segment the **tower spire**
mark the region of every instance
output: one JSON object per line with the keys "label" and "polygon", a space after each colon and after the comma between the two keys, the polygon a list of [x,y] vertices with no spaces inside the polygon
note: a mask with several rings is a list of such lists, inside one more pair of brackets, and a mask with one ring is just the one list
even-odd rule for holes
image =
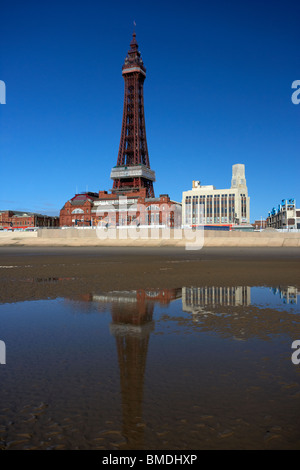
{"label": "tower spire", "polygon": [[143,86],[146,76],[146,72],[136,38],[136,34],[134,30],[129,50],[124,62],[122,69],[122,74],[125,84],[122,128],[117,162],[117,166],[112,169],[111,177],[114,181],[113,188],[113,192],[125,193],[129,191],[138,191],[145,188],[147,197],[154,197],[153,183],[155,180],[155,174],[150,167],[146,136],[144,109]]}
{"label": "tower spire", "polygon": [[132,42],[131,40],[130,46],[131,50],[128,53],[128,54],[132,52],[133,51],[138,51],[138,44],[136,38],[136,34],[134,30],[132,36]]}

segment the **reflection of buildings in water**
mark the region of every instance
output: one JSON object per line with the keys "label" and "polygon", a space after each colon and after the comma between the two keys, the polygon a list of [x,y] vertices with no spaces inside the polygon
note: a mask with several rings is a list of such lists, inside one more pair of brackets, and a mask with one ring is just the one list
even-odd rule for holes
{"label": "reflection of buildings in water", "polygon": [[147,302],[151,301],[160,303],[161,304],[168,304],[172,301],[181,297],[181,288],[175,289],[142,289],[126,291],[112,291],[104,293],[98,294],[93,294],[92,299],[93,301],[110,303],[111,302],[116,304],[119,303],[123,306],[128,303],[137,304],[142,304],[147,301]]}
{"label": "reflection of buildings in water", "polygon": [[282,287],[276,288],[272,288],[270,289],[271,291],[274,295],[278,295],[279,294],[280,299],[282,299],[284,303],[291,304],[297,304],[297,296],[299,295],[297,287],[291,286],[287,286],[289,287],[281,288]]}
{"label": "reflection of buildings in water", "polygon": [[141,326],[151,323],[155,303],[159,303],[161,305],[166,305],[176,299],[181,298],[181,289],[151,289],[147,290],[143,289],[138,290],[128,291],[113,291],[106,293],[96,294],[92,295],[92,301],[107,304],[111,312],[113,323],[112,321],[111,329],[116,330],[116,328],[125,330],[126,328],[133,332],[135,326],[135,331],[142,331]]}
{"label": "reflection of buildings in water", "polygon": [[134,291],[120,291],[91,296],[93,302],[102,302],[110,306],[112,321],[110,325],[110,331],[116,341],[120,374],[120,383],[122,399],[122,433],[126,440],[125,448],[134,449],[142,449],[144,445],[144,425],[142,417],[144,378],[150,333],[154,328],[154,323],[152,319],[155,302],[165,305],[176,299],[181,297],[181,289],[169,289],[147,290],[142,289]]}
{"label": "reflection of buildings in water", "polygon": [[107,305],[111,313],[112,319],[112,324],[122,325],[125,332],[125,325],[127,325],[132,331],[135,326],[137,331],[142,325],[152,321],[153,305],[151,305],[146,302],[140,301],[138,297],[138,291],[115,291],[117,292],[112,292],[97,294],[92,296],[92,300],[95,302]]}
{"label": "reflection of buildings in water", "polygon": [[251,300],[250,287],[246,286],[230,287],[218,287],[213,286],[209,287],[186,287],[182,288],[182,307],[184,312],[199,313],[208,313],[205,308],[208,306],[214,307],[215,306],[247,306],[251,304]]}

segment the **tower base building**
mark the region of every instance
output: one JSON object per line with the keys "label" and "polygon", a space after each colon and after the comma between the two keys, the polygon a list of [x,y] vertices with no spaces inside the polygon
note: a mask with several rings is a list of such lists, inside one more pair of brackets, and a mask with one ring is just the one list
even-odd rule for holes
{"label": "tower base building", "polygon": [[193,186],[191,190],[183,192],[182,207],[182,223],[184,227],[203,226],[221,227],[239,225],[250,225],[250,200],[246,183],[245,174],[245,168],[244,164],[235,164],[232,168],[231,189],[217,189],[212,185],[202,186],[199,181],[193,181]]}
{"label": "tower base building", "polygon": [[102,227],[109,228],[130,226],[139,227],[149,226],[159,228],[176,228],[181,227],[181,204],[171,200],[167,194],[162,194],[158,197],[147,197],[146,188],[141,190],[123,194],[109,193],[106,191],[99,191],[99,193],[84,193],[76,194],[73,198],[66,202],[60,212],[60,226],[65,227]]}

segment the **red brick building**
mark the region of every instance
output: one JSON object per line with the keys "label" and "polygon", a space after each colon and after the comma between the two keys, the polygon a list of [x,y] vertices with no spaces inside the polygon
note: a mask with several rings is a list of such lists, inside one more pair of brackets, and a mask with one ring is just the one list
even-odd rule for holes
{"label": "red brick building", "polygon": [[98,200],[98,193],[87,192],[82,194],[76,194],[73,198],[66,202],[60,212],[60,226],[70,227],[75,226],[81,227],[84,226],[90,226],[94,225],[92,214],[92,210],[94,201]]}
{"label": "red brick building", "polygon": [[267,221],[265,220],[255,220],[253,224],[252,222],[252,225],[256,230],[261,229],[265,229],[267,226]]}
{"label": "red brick building", "polygon": [[59,217],[54,217],[41,214],[34,213],[28,212],[6,210],[4,211],[0,211],[0,229],[5,230],[27,229],[31,229],[41,227],[59,227]]}
{"label": "red brick building", "polygon": [[168,195],[163,194],[158,197],[146,197],[146,189],[142,188],[140,190],[126,193],[126,195],[118,195],[104,191],[97,193],[86,192],[88,193],[77,194],[64,205],[60,212],[60,226],[71,227],[105,226],[110,227],[130,225],[141,226],[180,227],[181,223],[181,204],[171,200]]}

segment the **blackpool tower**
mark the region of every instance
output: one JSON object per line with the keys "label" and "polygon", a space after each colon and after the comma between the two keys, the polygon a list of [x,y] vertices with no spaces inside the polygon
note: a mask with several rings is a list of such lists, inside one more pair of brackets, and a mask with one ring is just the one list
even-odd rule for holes
{"label": "blackpool tower", "polygon": [[124,93],[124,99],[123,116],[121,134],[117,164],[111,171],[111,178],[114,182],[112,192],[116,194],[125,195],[128,193],[146,191],[146,197],[154,197],[153,183],[155,180],[155,172],[150,169],[149,159],[146,136],[144,109],[143,87],[146,76],[146,70],[143,63],[134,32],[128,53],[122,68],[122,75],[124,79],[125,88]]}

